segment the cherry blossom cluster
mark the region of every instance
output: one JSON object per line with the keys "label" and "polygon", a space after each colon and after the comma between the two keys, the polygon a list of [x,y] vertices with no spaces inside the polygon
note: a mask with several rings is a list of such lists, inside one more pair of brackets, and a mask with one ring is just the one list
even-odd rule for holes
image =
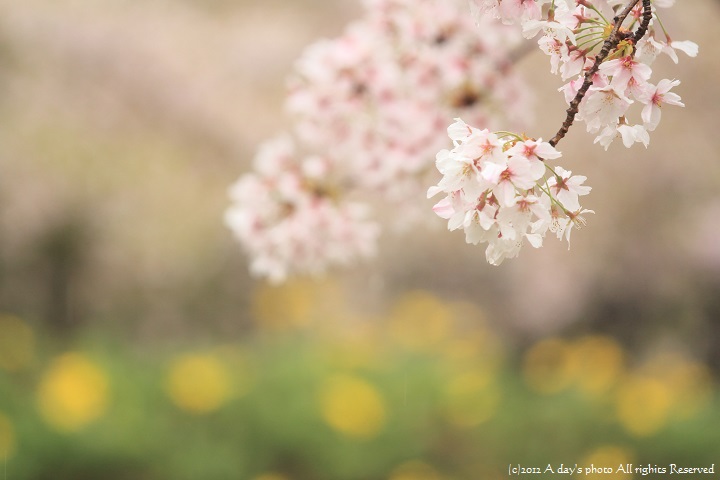
{"label": "cherry blossom cluster", "polygon": [[407,226],[428,216],[422,200],[437,151],[447,145],[446,126],[458,115],[480,125],[510,124],[520,129],[527,122],[530,101],[528,90],[513,69],[509,53],[522,39],[519,31],[485,18],[478,24],[468,13],[467,0],[365,0],[365,16],[349,25],[338,38],[319,41],[305,49],[289,80],[287,108],[294,122],[294,136],[283,136],[262,146],[255,160],[253,171],[241,177],[231,189],[232,203],[225,220],[251,258],[251,272],[278,282],[293,274],[315,274],[334,264],[343,264],[373,254],[380,227],[370,219],[370,203],[360,204],[356,199],[364,196],[383,208],[392,205],[396,226]]}
{"label": "cherry blossom cluster", "polygon": [[360,203],[334,199],[333,192],[328,190],[332,176],[332,163],[319,156],[298,157],[293,141],[287,136],[280,136],[262,145],[255,159],[255,172],[241,177],[229,190],[234,204],[226,211],[225,220],[252,259],[250,269],[253,274],[264,276],[274,282],[284,281],[289,275],[297,273],[309,274],[322,272],[327,264],[348,264],[356,259],[374,255],[379,226],[368,219],[368,206]]}
{"label": "cherry blossom cluster", "polygon": [[[554,163],[562,154],[555,148],[577,118],[606,150],[616,137],[626,146],[649,143],[649,133],[658,128],[663,105],[684,106],[674,89],[681,81],[666,79],[651,83],[653,62],[664,53],[677,64],[677,50],[696,57],[699,47],[691,41],[673,41],[663,25],[658,10],[670,8],[675,0],[470,0],[478,24],[466,13],[463,0],[365,0],[366,14],[335,39],[318,41],[303,53],[290,80],[287,107],[295,122],[294,137],[282,136],[260,147],[253,170],[232,186],[233,205],[226,214],[226,221],[251,257],[251,271],[279,282],[291,274],[318,273],[333,265],[372,255],[380,229],[370,217],[371,206],[354,200],[365,193],[374,203],[393,210],[394,224],[408,223],[421,212],[418,200],[431,173],[432,157],[442,177],[427,195],[445,194],[433,209],[454,230],[463,228],[468,243],[487,243],[486,258],[492,265],[517,256],[524,242],[540,247],[548,231],[569,241],[571,230],[586,223],[579,197],[591,192],[580,177]],[[497,128],[500,120],[517,132],[527,121],[528,91],[512,69],[512,53],[520,36],[538,39],[540,50],[550,57],[551,72],[568,82],[560,88],[569,106],[566,119],[548,142]],[[456,119],[447,130],[454,147],[444,151],[446,126]]]}
{"label": "cherry blossom cluster", "polygon": [[[588,131],[597,134],[595,141],[606,148],[619,136],[627,148],[638,142],[648,146],[650,132],[658,128],[662,105],[683,106],[679,96],[670,90],[681,83],[677,80],[662,79],[656,84],[651,83],[652,64],[661,53],[665,53],[677,64],[676,49],[695,57],[699,48],[693,42],[672,40],[662,24],[656,8],[672,7],[673,0],[495,0],[471,0],[477,16],[498,18],[505,24],[521,24],[524,37],[531,39],[541,34],[538,44],[541,50],[550,57],[551,71],[570,81],[560,88],[569,106],[566,119],[555,136],[546,142],[504,131],[492,133],[487,129],[479,130],[458,120],[447,129],[455,147],[451,151],[441,150],[437,157],[436,167],[443,176],[438,185],[430,188],[428,197],[441,192],[447,195],[433,207],[437,215],[448,220],[449,230],[464,228],[467,243],[487,243],[486,258],[489,263],[498,265],[505,259],[517,256],[525,240],[536,248],[542,245],[543,237],[548,230],[568,239],[573,226],[584,225],[583,213],[595,213],[580,206],[578,197],[589,193],[590,188],[582,185],[587,177],[573,175],[561,167],[550,164],[562,155],[555,147],[576,119],[584,121]],[[637,101],[641,106],[638,123],[630,121],[629,109]],[[665,34],[664,41],[657,38],[656,22]]]}
{"label": "cherry blossom cluster", "polygon": [[487,243],[486,258],[490,264],[499,265],[504,259],[516,257],[526,239],[535,249],[541,246],[548,230],[569,242],[572,227],[584,225],[583,213],[594,213],[579,206],[579,196],[588,194],[592,188],[582,184],[586,179],[549,162],[561,158],[561,153],[547,142],[528,138],[509,132],[492,132],[471,127],[459,118],[447,129],[454,146],[452,150],[442,150],[437,154],[436,166],[443,176],[437,185],[429,189],[428,198],[442,192],[447,195],[432,208],[437,215],[448,220],[449,230],[464,229],[467,243]]}
{"label": "cherry blossom cluster", "polygon": [[[662,24],[657,10],[671,7],[675,0],[636,1],[629,12],[627,25],[620,26],[609,54],[591,75],[589,87],[583,94],[575,118],[584,121],[588,132],[597,134],[595,141],[607,149],[615,138],[620,138],[627,148],[638,142],[648,147],[650,133],[659,125],[662,105],[683,106],[679,96],[669,90],[681,84],[679,80],[662,79],[656,85],[650,82],[653,62],[662,52],[678,63],[677,50],[693,57],[698,54],[698,46],[691,41],[673,41]],[[479,12],[487,12],[499,18],[506,24],[520,23],[524,37],[531,39],[539,35],[538,46],[550,58],[551,72],[569,81],[560,89],[571,106],[597,59],[599,52],[612,33],[616,14],[628,4],[628,0],[472,0]],[[642,106],[635,121],[630,118],[629,111],[636,101]],[[659,38],[657,27],[662,30],[665,38]]]}
{"label": "cherry blossom cluster", "polygon": [[309,47],[296,64],[296,72],[291,79],[287,105],[295,120],[298,137],[309,146],[324,151],[331,149],[361,187],[383,192],[394,199],[414,204],[408,182],[420,193],[425,189],[417,179],[431,168],[435,153],[444,146],[446,125],[458,115],[476,123],[488,125],[504,119],[518,125],[528,116],[528,90],[513,72],[508,60],[509,50],[521,41],[518,33],[486,19],[480,29],[467,14],[467,3],[461,0],[366,0],[366,17],[349,26],[339,38],[319,42]]}

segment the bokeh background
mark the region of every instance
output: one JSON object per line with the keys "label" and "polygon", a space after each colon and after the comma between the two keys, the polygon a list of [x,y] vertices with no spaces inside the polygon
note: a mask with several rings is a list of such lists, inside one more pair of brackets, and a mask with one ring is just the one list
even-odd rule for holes
{"label": "bokeh background", "polygon": [[[709,0],[682,0],[666,21],[676,40],[690,39],[700,44],[700,56],[675,66],[665,58],[656,64],[657,77],[680,78],[684,109],[668,107],[648,149],[612,145],[608,154],[578,127],[562,143],[568,169],[587,175],[594,190],[585,203],[597,212],[573,238],[572,249],[551,240],[496,268],[485,264],[483,249],[466,245],[461,233],[450,234],[442,227],[384,234],[378,259],[319,279],[297,279],[275,288],[248,276],[246,259],[222,223],[229,185],[248,168],[257,145],[290,125],[283,111],[285,78],[304,47],[321,36],[336,36],[361,9],[354,0],[235,1],[231,0],[0,0],[0,471],[3,479],[77,479],[431,480],[503,478],[510,463],[532,466],[650,464],[720,465],[720,404],[717,380],[720,362],[720,157],[716,143],[720,90],[717,83],[720,3]],[[538,93],[535,133],[548,138],[564,118],[563,103],[545,57],[536,52],[518,64]]]}

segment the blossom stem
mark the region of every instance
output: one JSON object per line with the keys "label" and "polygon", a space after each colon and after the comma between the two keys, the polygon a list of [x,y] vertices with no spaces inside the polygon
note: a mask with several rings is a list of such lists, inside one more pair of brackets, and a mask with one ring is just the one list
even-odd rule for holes
{"label": "blossom stem", "polygon": [[664,25],[656,11],[654,15],[658,22],[661,28],[662,29],[667,41],[669,42],[670,41],[670,37]]}
{"label": "blossom stem", "polygon": [[[576,35],[576,40],[585,39],[583,38],[593,37],[590,41],[597,38],[601,38],[602,36],[602,32],[591,32],[583,35],[577,36]],[[583,44],[579,44],[577,46],[579,47]]]}
{"label": "blossom stem", "polygon": [[549,166],[546,162],[545,165],[546,169],[550,170],[551,173],[556,177],[560,177],[551,166]]}
{"label": "blossom stem", "polygon": [[[577,47],[579,48],[583,47],[583,46],[594,42],[595,44],[596,45],[604,40],[602,39],[604,38],[595,36],[595,37],[589,39],[583,42],[578,44]],[[588,51],[592,50],[592,48],[591,47]]]}
{"label": "blossom stem", "polygon": [[596,7],[590,4],[586,3],[585,5],[594,11],[608,24],[610,23],[602,14]]}
{"label": "blossom stem", "polygon": [[511,132],[505,131],[498,131],[496,132],[492,132],[500,138],[506,137],[510,136],[515,138],[520,141],[522,141],[523,140],[521,136],[517,134]]}
{"label": "blossom stem", "polygon": [[593,25],[576,29],[574,32],[577,33],[588,30],[593,29],[603,29],[606,27],[605,26],[601,24],[599,25]]}
{"label": "blossom stem", "polygon": [[538,188],[545,193],[549,197],[551,201],[561,208],[564,213],[567,214],[571,213],[566,207],[554,197],[552,195],[549,188],[544,188],[539,184],[537,184]]}
{"label": "blossom stem", "polygon": [[596,48],[597,46],[601,44],[603,40],[601,39],[586,49],[585,50],[586,52],[590,52]]}
{"label": "blossom stem", "polygon": [[597,25],[597,26],[601,26],[604,27],[609,24],[606,20],[606,22],[603,22],[599,20],[591,18],[585,18],[584,20],[583,18],[583,23],[593,23]]}
{"label": "blossom stem", "polygon": [[554,137],[549,142],[551,146],[555,147],[560,140],[564,137],[573,123],[581,102],[593,82],[593,78],[599,69],[600,65],[607,57],[612,49],[616,47],[620,40],[618,33],[622,24],[630,12],[640,0],[631,0],[628,4],[614,19],[614,26],[610,34],[604,43],[603,47],[596,57],[593,66],[586,72],[583,83],[567,110],[567,116],[560,129]]}

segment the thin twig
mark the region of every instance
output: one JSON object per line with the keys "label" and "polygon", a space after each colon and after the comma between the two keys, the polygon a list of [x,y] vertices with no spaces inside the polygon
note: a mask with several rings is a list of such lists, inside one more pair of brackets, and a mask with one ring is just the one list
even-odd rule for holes
{"label": "thin twig", "polygon": [[[619,34],[619,30],[622,24],[630,12],[640,0],[631,0],[621,13],[614,17],[614,26],[609,36],[605,41],[601,50],[595,58],[594,64],[585,75],[583,83],[567,110],[567,116],[560,129],[554,137],[548,142],[554,147],[565,136],[573,122],[575,117],[578,112],[579,105],[593,82],[593,77],[597,72],[601,64],[609,54],[612,49],[614,49],[622,38]],[[648,2],[651,0],[642,0]]]}

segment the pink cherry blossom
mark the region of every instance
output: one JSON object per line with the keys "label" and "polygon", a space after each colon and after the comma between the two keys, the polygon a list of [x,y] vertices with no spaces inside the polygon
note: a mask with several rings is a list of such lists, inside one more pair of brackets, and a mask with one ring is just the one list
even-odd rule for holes
{"label": "pink cherry blossom", "polygon": [[575,211],[581,208],[577,197],[589,194],[592,187],[582,185],[588,177],[577,175],[573,176],[571,171],[566,170],[561,167],[556,167],[554,170],[557,175],[552,176],[547,183],[549,189],[552,194],[562,205],[566,210]]}
{"label": "pink cherry blossom", "polygon": [[527,140],[517,143],[507,151],[508,155],[520,156],[530,161],[533,180],[539,180],[545,173],[546,167],[544,161],[560,158],[562,154],[549,144],[540,140]]}
{"label": "pink cherry blossom", "polygon": [[646,104],[642,111],[642,118],[645,123],[645,128],[649,131],[653,131],[659,124],[661,117],[661,107],[665,104],[674,105],[684,107],[680,96],[669,91],[674,87],[680,84],[680,80],[674,80],[662,79],[657,86],[652,86],[641,100]]}
{"label": "pink cherry blossom", "polygon": [[679,60],[675,51],[675,50],[679,50],[691,57],[696,57],[698,53],[699,48],[697,44],[691,41],[669,41],[668,45],[663,51],[670,56],[673,61],[677,64]]}
{"label": "pink cherry blossom", "polygon": [[537,20],[541,18],[541,5],[548,0],[502,0],[499,6],[499,10],[504,23],[514,23],[515,19],[528,20]]}
{"label": "pink cherry blossom", "polygon": [[647,82],[652,72],[650,67],[633,59],[630,55],[621,58],[604,62],[599,68],[602,73],[608,76],[612,76],[611,85],[617,87],[620,91],[624,91],[628,86],[631,81],[638,85],[642,85]]}

